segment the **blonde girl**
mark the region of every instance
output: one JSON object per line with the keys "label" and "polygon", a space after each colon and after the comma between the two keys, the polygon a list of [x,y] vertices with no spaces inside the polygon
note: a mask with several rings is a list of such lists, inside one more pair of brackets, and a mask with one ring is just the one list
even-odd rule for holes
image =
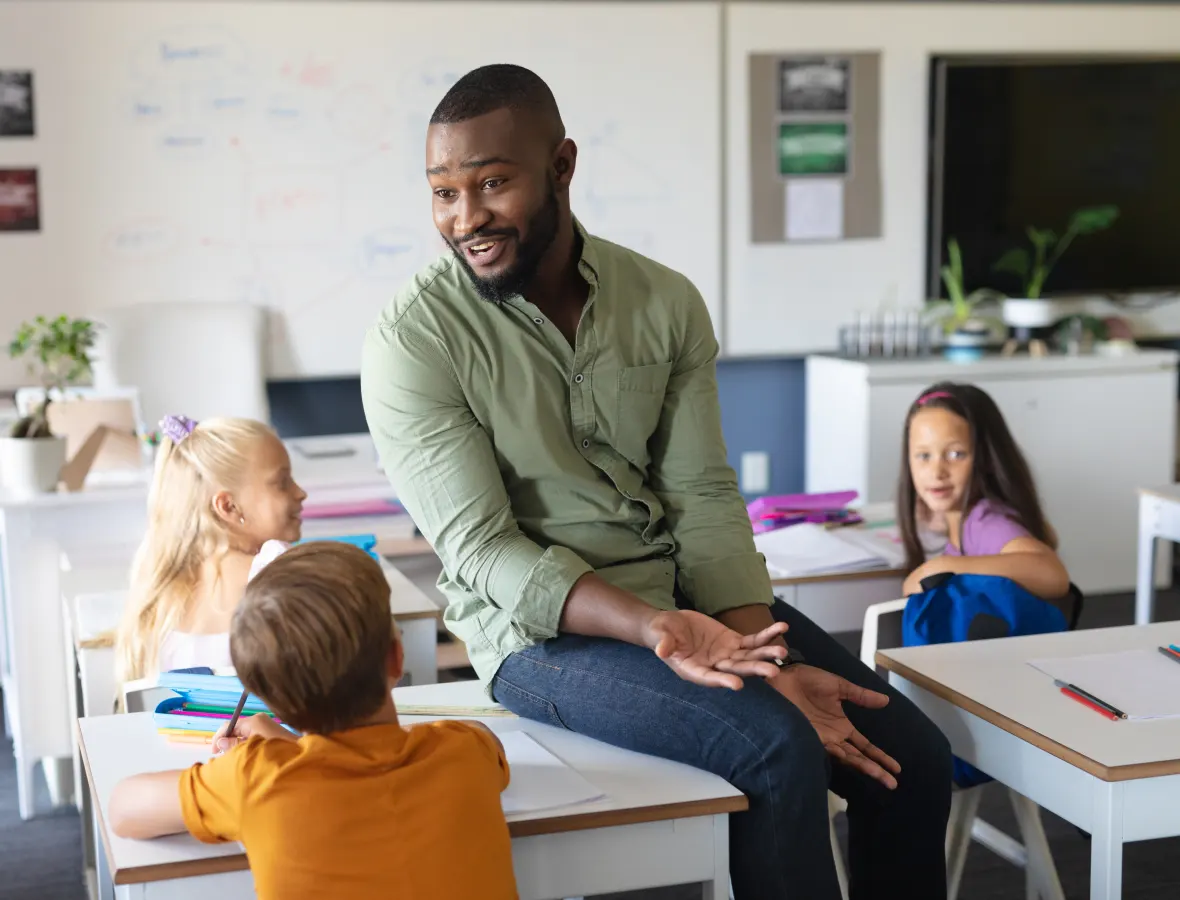
{"label": "blonde girl", "polygon": [[247,583],[255,571],[301,536],[301,510],[306,494],[293,479],[288,453],[276,434],[262,422],[239,418],[217,418],[198,423],[182,416],[167,416],[160,424],[161,437],[148,504],[148,529],[133,562],[129,603],[115,641],[120,682],[190,666],[230,667],[228,639],[229,624]]}

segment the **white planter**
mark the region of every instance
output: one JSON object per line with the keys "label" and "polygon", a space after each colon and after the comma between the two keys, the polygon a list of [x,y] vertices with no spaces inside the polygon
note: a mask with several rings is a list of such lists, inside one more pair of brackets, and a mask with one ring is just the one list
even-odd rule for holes
{"label": "white planter", "polygon": [[1084,304],[1076,300],[1049,299],[1007,298],[1001,303],[1001,316],[1005,325],[1012,328],[1038,329],[1050,327],[1064,317],[1081,311]]}
{"label": "white planter", "polygon": [[0,437],[0,488],[14,495],[28,495],[56,490],[62,468],[66,461],[66,442],[65,437],[31,438]]}

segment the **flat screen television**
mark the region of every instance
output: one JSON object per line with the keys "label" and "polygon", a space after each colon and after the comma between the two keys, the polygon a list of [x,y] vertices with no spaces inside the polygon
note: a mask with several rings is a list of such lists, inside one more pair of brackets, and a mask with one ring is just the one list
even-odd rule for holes
{"label": "flat screen television", "polygon": [[957,238],[962,250],[966,288],[992,287],[1014,297],[1023,296],[1019,277],[995,271],[993,265],[1010,246],[1027,245],[1026,227],[1051,228],[1061,234],[1075,209],[1113,203],[1121,213],[1110,230],[1078,238],[1048,277],[1043,297],[1158,295],[1180,290],[1180,59],[1109,57],[994,57],[940,56],[932,59],[931,79],[927,286],[929,298],[944,296],[939,274],[949,237]]}

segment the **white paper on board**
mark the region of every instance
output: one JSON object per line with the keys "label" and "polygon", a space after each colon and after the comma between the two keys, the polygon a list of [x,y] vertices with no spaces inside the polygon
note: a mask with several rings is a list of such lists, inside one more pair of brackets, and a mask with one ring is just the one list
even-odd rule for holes
{"label": "white paper on board", "polygon": [[789,241],[839,240],[843,238],[844,184],[842,178],[802,178],[787,180],[785,190],[785,237]]}

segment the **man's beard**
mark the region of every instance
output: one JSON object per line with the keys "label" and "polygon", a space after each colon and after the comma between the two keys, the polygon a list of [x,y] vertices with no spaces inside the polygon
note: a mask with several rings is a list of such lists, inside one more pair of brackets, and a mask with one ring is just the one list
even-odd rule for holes
{"label": "man's beard", "polygon": [[[459,262],[482,299],[498,304],[514,294],[521,294],[535,276],[544,255],[556,237],[559,223],[559,210],[555,185],[550,181],[547,199],[528,222],[526,237],[522,241],[517,229],[495,230],[483,230],[459,239],[460,246],[447,242]],[[481,237],[505,236],[516,239],[517,252],[516,260],[507,270],[491,278],[482,278],[476,274],[461,246]]]}

